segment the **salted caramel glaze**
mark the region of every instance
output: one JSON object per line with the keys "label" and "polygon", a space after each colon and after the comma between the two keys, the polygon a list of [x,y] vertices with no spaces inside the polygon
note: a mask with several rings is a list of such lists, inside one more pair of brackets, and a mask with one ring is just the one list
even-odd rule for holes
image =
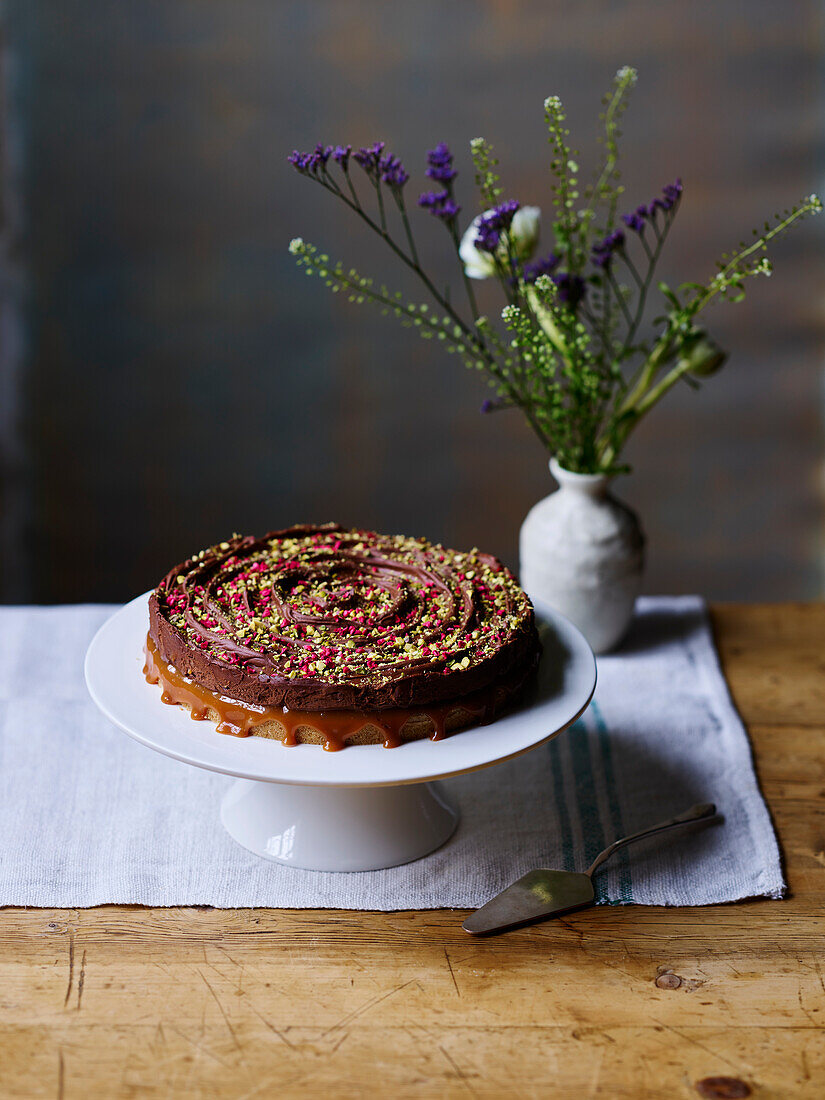
{"label": "salted caramel glaze", "polygon": [[215,720],[217,732],[238,737],[259,735],[281,740],[285,745],[292,746],[302,743],[321,743],[327,751],[338,751],[350,743],[382,743],[385,748],[394,748],[408,740],[427,738],[437,742],[459,727],[486,724],[505,706],[514,692],[489,689],[463,700],[459,704],[435,705],[408,710],[398,708],[368,713],[340,710],[306,712],[244,703],[215,693],[197,684],[162,659],[151,637],[146,635],[144,675],[150,684],[161,686],[161,702],[188,708],[192,720]]}

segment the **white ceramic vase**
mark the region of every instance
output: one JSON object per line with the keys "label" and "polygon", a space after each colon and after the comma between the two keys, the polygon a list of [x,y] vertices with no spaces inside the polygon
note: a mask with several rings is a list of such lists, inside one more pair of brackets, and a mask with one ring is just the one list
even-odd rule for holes
{"label": "white ceramic vase", "polygon": [[549,468],[560,488],[536,504],[527,515],[520,532],[520,580],[539,613],[545,606],[559,611],[582,631],[596,654],[605,653],[618,644],[629,625],[640,588],[644,562],[644,537],[636,514],[609,493],[609,476],[567,472],[552,458]]}

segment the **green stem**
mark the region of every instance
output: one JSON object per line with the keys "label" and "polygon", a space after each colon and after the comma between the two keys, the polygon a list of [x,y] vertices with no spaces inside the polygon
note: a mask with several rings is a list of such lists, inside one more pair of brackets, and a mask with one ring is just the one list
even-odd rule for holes
{"label": "green stem", "polygon": [[479,313],[476,299],[471,280],[467,274],[466,269],[459,252],[460,246],[460,240],[455,218],[450,221],[450,231],[461,268],[464,285],[473,318],[477,322],[479,318]]}
{"label": "green stem", "polygon": [[474,347],[483,355],[486,349],[478,337],[455,311],[447,300],[437,289],[416,260],[406,254],[393,239],[386,229],[377,224],[357,202],[352,201],[335,185],[328,178],[310,177],[339,198],[365,222],[377,235],[383,239],[403,263],[416,274],[438,304],[451,318]]}
{"label": "green stem", "polygon": [[694,316],[721,290],[727,279],[736,269],[741,262],[758,251],[764,250],[770,241],[790,226],[795,220],[821,208],[808,199],[804,204],[777,223],[774,227],[763,234],[748,247],[736,254],[712,281],[704,294],[691,303],[691,312]]}
{"label": "green stem", "polygon": [[[616,112],[621,104],[627,89],[624,84],[619,84],[615,89],[604,115],[606,143],[608,153],[602,171],[592,192],[592,198],[585,210],[583,220],[586,225],[586,216],[594,213],[594,207],[605,187],[614,173],[618,159],[618,148],[613,137]],[[606,225],[607,232],[611,230],[615,220],[616,205],[618,200],[618,195],[614,192],[611,196]]]}
{"label": "green stem", "polygon": [[417,251],[414,241],[407,213],[406,207],[402,193],[395,191],[393,193],[398,209],[400,213],[412,259],[415,265],[420,267]]}
{"label": "green stem", "polygon": [[386,217],[383,199],[383,195],[380,181],[376,174],[373,178],[373,182],[376,193],[378,203],[381,229],[385,237],[387,236],[387,230]]}
{"label": "green stem", "polygon": [[641,366],[638,379],[625,397],[617,412],[617,416],[621,416],[636,405],[648,390],[659,370],[673,353],[671,332],[669,328],[655,345],[653,350]]}
{"label": "green stem", "polygon": [[632,328],[633,321],[622,296],[621,291],[611,271],[610,267],[606,267],[607,278],[614,291],[616,299],[622,311],[629,329]]}
{"label": "green stem", "polygon": [[[648,293],[651,285],[657,263],[674,217],[676,208],[674,207],[668,214],[662,234],[657,233],[657,244],[655,250],[651,253],[642,235],[640,235],[648,256],[648,267],[640,290],[635,313],[631,324],[626,335],[619,359],[623,360],[628,356],[643,316]],[[629,388],[634,389],[637,381],[644,371],[643,363],[636,376],[632,377],[628,383]],[[624,259],[630,265],[630,259],[623,250]]]}
{"label": "green stem", "polygon": [[640,291],[643,292],[645,287],[645,281],[639,273],[635,265],[629,255],[625,246],[618,250],[617,254],[623,261],[630,272]]}
{"label": "green stem", "polygon": [[613,427],[608,427],[597,442],[597,453],[600,457],[600,467],[610,470],[631,432],[643,417],[688,370],[687,364],[675,366],[654,388],[648,389],[658,371],[674,354],[669,333],[660,339],[644,366],[642,378],[612,418]]}
{"label": "green stem", "polygon": [[[362,208],[352,179],[348,171],[345,171],[345,175],[355,208],[361,210]],[[338,193],[341,193],[339,188]]]}

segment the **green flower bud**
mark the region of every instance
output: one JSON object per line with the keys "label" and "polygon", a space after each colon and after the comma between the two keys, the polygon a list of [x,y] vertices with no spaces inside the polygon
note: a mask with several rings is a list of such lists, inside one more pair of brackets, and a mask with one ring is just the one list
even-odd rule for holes
{"label": "green flower bud", "polygon": [[708,377],[714,374],[723,366],[727,359],[727,355],[703,330],[695,330],[685,341],[682,348],[682,353],[677,366],[698,377]]}

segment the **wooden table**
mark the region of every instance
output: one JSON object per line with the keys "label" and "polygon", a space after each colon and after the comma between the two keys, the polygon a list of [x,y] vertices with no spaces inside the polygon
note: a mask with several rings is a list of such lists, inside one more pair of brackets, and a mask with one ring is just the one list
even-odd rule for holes
{"label": "wooden table", "polygon": [[759,773],[784,846],[791,897],[784,902],[756,901],[702,909],[598,908],[493,939],[475,941],[460,929],[463,914],[452,911],[383,913],[324,911],[153,909],[114,906],[85,910],[4,910],[0,918],[0,1096],[108,1099],[118,1097],[550,1097],[824,1097],[825,1093],[825,747],[825,606],[724,606],[713,610],[718,641],[733,694],[753,737]]}

